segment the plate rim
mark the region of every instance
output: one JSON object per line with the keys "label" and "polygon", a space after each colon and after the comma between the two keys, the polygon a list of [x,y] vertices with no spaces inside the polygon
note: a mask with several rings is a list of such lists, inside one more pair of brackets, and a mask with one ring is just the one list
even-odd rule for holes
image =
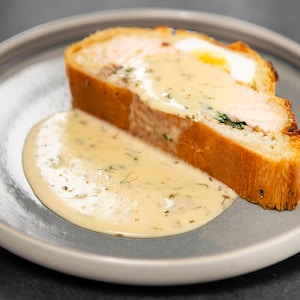
{"label": "plate rim", "polygon": [[[300,249],[300,242],[294,237],[300,237],[300,225],[294,229],[261,243],[244,248],[220,254],[189,258],[173,259],[130,259],[112,257],[75,250],[71,248],[53,245],[33,237],[12,227],[0,219],[0,245],[12,252],[28,260],[51,269],[80,277],[123,284],[146,285],[171,285],[186,284],[213,281],[237,276],[263,268],[296,254]],[[192,22],[196,20],[217,28],[224,27],[233,31],[230,35],[234,35],[235,31],[241,33],[245,32],[250,40],[255,38],[261,41],[268,41],[269,45],[280,44],[289,52],[284,56],[272,46],[273,54],[278,55],[283,59],[294,63],[295,57],[299,57],[299,67],[300,65],[300,45],[294,41],[266,28],[246,21],[222,15],[207,12],[170,9],[122,9],[120,10],[109,10],[67,17],[37,26],[16,35],[0,43],[0,61],[9,61],[21,55],[22,51],[11,53],[10,51],[29,41],[38,40],[47,35],[52,35],[63,28],[70,30],[76,26],[87,26],[92,23],[98,23],[101,17],[101,23],[110,22],[119,18],[136,21],[146,17],[153,22],[158,18],[165,18],[180,21],[189,17]],[[242,267],[235,261],[255,256],[256,262]],[[214,266],[213,270],[204,274],[198,268],[203,265]],[[176,276],[178,272],[187,274],[184,277]],[[272,245],[273,256],[267,255]],[[219,273],[215,273],[215,267],[221,269]],[[102,271],[97,270],[99,264],[103,267]],[[285,245],[285,251],[281,250],[283,241]],[[78,264],[71,264],[75,258]],[[66,267],[63,261],[71,263]],[[157,277],[157,272],[165,273]],[[290,53],[296,54],[291,59]],[[22,50],[25,54],[28,49]],[[127,277],[123,274],[132,274]],[[118,269],[122,266],[122,272]]]}
{"label": "plate rim", "polygon": [[[215,254],[190,258],[152,259],[129,259],[89,253],[64,246],[56,246],[22,233],[11,227],[0,222],[0,230],[1,234],[0,245],[11,252],[41,266],[70,275],[93,280],[122,284],[159,286],[168,285],[178,285],[200,283],[215,281],[234,277],[265,268],[296,254],[299,250],[300,246],[300,240],[294,237],[300,237],[300,226],[291,231],[287,232],[261,243],[228,252],[224,254]],[[246,259],[250,262],[246,268],[237,262],[242,261]],[[210,271],[203,273],[198,267],[210,267]],[[281,251],[283,242],[288,251]],[[183,279],[178,274],[186,274]],[[163,273],[163,277],[155,275]],[[272,248],[272,257],[269,253]],[[101,266],[101,271],[99,272],[99,266]],[[214,271],[218,269],[218,274]],[[129,275],[135,273],[133,277]]]}
{"label": "plate rim", "polygon": [[[11,59],[23,52],[27,52],[27,48],[10,54],[10,50],[14,49],[24,44],[28,41],[38,40],[46,36],[54,36],[63,27],[68,30],[72,30],[75,26],[85,32],[85,28],[94,24],[103,24],[116,21],[116,19],[124,21],[149,20],[170,20],[185,21],[189,19],[191,23],[210,25],[212,32],[218,31],[222,27],[222,37],[235,39],[235,36],[243,32],[243,39],[247,42],[252,43],[264,50],[268,50],[271,54],[278,55],[282,58],[300,67],[300,58],[299,43],[272,30],[262,26],[240,19],[224,15],[209,12],[162,8],[137,8],[133,9],[127,8],[128,9],[105,10],[70,16],[51,21],[32,27],[4,40],[0,42],[0,66],[3,62],[1,58],[6,53],[6,59]],[[76,34],[81,37],[81,30]],[[52,40],[49,40],[49,44],[52,45]],[[57,43],[62,37],[59,40],[56,35]],[[271,45],[266,48],[266,44]]]}

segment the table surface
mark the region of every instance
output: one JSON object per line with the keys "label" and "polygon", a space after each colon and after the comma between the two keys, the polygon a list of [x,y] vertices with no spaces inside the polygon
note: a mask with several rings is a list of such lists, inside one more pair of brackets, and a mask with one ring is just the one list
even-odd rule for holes
{"label": "table surface", "polygon": [[[273,266],[245,275],[221,281],[195,285],[171,287],[139,287],[120,285],[91,281],[59,273],[34,264],[12,254],[0,247],[0,299],[64,299],[68,298],[77,299],[171,299],[262,299],[300,299],[300,254],[294,256]],[[300,0],[226,0],[209,0],[205,1],[189,0],[184,1],[158,0],[145,1],[125,0],[83,0],[11,0],[0,2],[0,42],[18,33],[44,23],[64,17],[97,11],[126,8],[160,7],[210,12],[229,16],[249,21],[273,30],[300,43],[300,29],[298,25],[300,6]]]}

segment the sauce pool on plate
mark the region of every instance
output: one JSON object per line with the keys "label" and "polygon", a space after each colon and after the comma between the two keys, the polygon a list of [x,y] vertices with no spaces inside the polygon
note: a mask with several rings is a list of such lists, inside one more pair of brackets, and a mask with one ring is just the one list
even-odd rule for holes
{"label": "sauce pool on plate", "polygon": [[214,219],[232,204],[237,196],[234,192],[223,184],[172,156],[152,147],[104,121],[95,118],[79,110],[74,110],[57,113],[40,122],[30,132],[25,143],[23,154],[23,166],[26,177],[35,194],[45,206],[63,218],[80,227],[107,234],[130,237],[144,238],[168,236],[183,233],[197,228]]}

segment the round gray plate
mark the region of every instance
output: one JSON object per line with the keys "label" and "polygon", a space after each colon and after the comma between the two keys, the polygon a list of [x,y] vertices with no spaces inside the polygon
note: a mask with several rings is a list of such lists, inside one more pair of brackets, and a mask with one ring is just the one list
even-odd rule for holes
{"label": "round gray plate", "polygon": [[73,275],[98,280],[118,283],[156,285],[172,285],[211,281],[239,275],[265,267],[284,259],[298,252],[300,248],[300,207],[290,212],[266,211],[241,199],[237,200],[234,205],[219,217],[205,226],[188,233],[170,237],[153,239],[135,239],[115,237],[97,233],[80,228],[64,220],[44,207],[33,194],[23,174],[21,157],[24,140],[32,125],[50,114],[70,107],[70,96],[66,79],[62,54],[66,45],[102,28],[113,26],[146,26],[165,25],[200,31],[226,41],[241,39],[260,51],[265,58],[272,60],[280,75],[281,80],[278,86],[278,94],[291,100],[298,119],[300,119],[300,103],[296,101],[300,93],[300,46],[294,42],[258,26],[223,16],[186,11],[164,10],[128,10],[92,14],[69,18],[32,29],[3,42],[0,46],[0,99],[2,108],[0,112],[0,196],[0,245],[21,257],[50,268]]}

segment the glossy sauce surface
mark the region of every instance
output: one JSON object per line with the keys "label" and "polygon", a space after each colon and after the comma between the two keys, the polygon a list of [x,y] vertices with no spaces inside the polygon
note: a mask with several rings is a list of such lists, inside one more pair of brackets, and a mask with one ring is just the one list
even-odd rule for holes
{"label": "glossy sauce surface", "polygon": [[283,121],[281,115],[276,108],[270,109],[269,96],[258,92],[246,85],[236,81],[230,74],[222,69],[203,62],[192,55],[160,53],[138,59],[126,66],[117,70],[115,74],[111,75],[108,79],[108,81],[128,88],[135,93],[152,108],[169,113],[176,114],[184,118],[192,119],[196,121],[201,121],[206,118],[211,118],[218,119],[220,114],[227,114],[232,121],[245,121],[248,126],[253,127],[258,127],[267,132],[281,126]]}
{"label": "glossy sauce surface", "polygon": [[190,231],[203,225],[215,218],[232,204],[237,195],[221,183],[198,170],[150,146],[105,122],[97,119],[78,110],[72,110],[55,114],[36,125],[28,135],[23,152],[23,163],[25,174],[34,192],[44,205],[65,219],[79,226],[99,232],[115,235],[134,237],[158,237],[172,235]]}

